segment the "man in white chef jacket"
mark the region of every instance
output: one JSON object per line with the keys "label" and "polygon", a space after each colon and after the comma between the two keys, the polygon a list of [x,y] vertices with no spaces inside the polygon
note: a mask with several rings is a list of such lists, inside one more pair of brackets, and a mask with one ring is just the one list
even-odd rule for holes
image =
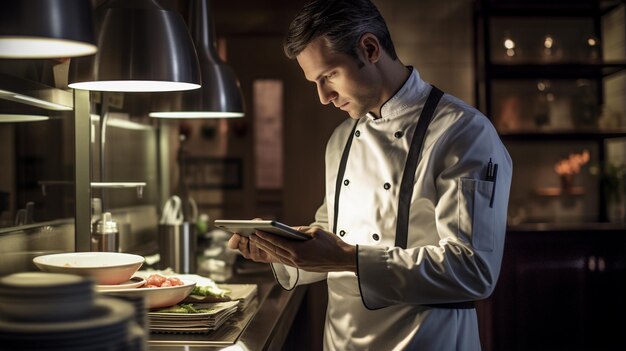
{"label": "man in white chef jacket", "polygon": [[316,213],[315,222],[307,227],[295,227],[311,236],[307,241],[293,241],[259,231],[249,239],[235,234],[228,245],[238,248],[246,258],[271,263],[277,280],[284,289],[327,279],[329,296],[324,339],[324,350],[481,350],[474,301],[488,297],[495,287],[500,269],[505,233],[507,208],[512,168],[511,159],[489,120],[474,108],[423,81],[415,68],[407,67],[398,59],[385,22],[376,8],[369,0],[319,1],[308,3],[291,24],[285,43],[286,56],[297,59],[306,79],[316,84],[321,104],[331,104],[348,113],[351,117],[337,127],[327,144],[325,201]]}

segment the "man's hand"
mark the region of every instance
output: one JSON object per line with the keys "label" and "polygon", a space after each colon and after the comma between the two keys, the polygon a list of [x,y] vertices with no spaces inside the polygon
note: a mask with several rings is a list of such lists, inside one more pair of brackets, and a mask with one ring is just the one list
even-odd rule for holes
{"label": "man's hand", "polygon": [[265,252],[259,249],[258,246],[253,243],[247,238],[238,234],[233,234],[228,243],[228,247],[232,249],[239,250],[245,258],[250,259],[257,262],[266,263],[279,262],[275,260],[273,262],[270,256]]}
{"label": "man's hand", "polygon": [[269,258],[268,262],[278,262],[309,271],[316,272],[348,271],[356,272],[356,247],[344,242],[336,235],[316,227],[296,227],[296,229],[312,237],[306,241],[300,241],[285,239],[279,237],[275,235],[258,231],[250,237],[250,247],[258,248],[259,252],[265,258]]}

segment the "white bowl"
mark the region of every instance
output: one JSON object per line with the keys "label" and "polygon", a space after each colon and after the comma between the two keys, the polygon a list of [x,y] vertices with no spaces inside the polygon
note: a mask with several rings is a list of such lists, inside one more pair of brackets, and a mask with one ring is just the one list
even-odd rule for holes
{"label": "white bowl", "polygon": [[182,280],[184,284],[183,285],[168,287],[146,288],[115,289],[107,290],[99,290],[100,293],[111,295],[134,296],[144,296],[146,299],[146,307],[151,308],[168,307],[176,304],[184,300],[193,290],[196,284],[196,281]]}
{"label": "white bowl", "polygon": [[96,290],[115,290],[124,289],[137,288],[142,286],[145,285],[146,281],[143,277],[135,276],[129,280],[125,282],[119,284],[113,285],[96,285]]}
{"label": "white bowl", "polygon": [[40,269],[47,272],[75,274],[94,278],[99,285],[113,285],[122,283],[128,281],[135,272],[140,268],[144,261],[142,256],[124,253],[104,252],[79,252],[75,253],[65,253],[40,256],[33,259],[34,264]]}

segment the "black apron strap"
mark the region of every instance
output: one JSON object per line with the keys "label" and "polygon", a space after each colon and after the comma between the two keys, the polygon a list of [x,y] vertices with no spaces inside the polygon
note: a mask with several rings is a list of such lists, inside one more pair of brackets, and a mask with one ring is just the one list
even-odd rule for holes
{"label": "black apron strap", "polygon": [[[444,93],[433,85],[425,105],[420,115],[408,154],[400,189],[396,235],[396,246],[406,248],[408,231],[408,217],[413,190],[415,173],[425,134],[429,124],[432,119],[436,106]],[[336,234],[339,209],[339,204],[340,194],[350,149],[358,122],[356,121],[346,143],[346,145],[343,151],[336,180],[334,211],[333,233]]]}
{"label": "black apron strap", "polygon": [[413,195],[415,174],[421,151],[425,135],[436,108],[443,94],[443,92],[433,85],[430,93],[421,114],[416,127],[408,154],[400,187],[397,218],[395,246],[406,249],[409,223],[409,216],[412,194]]}
{"label": "black apron strap", "polygon": [[[433,85],[431,91],[418,121],[409,150],[400,188],[397,219],[396,230],[396,237],[395,246],[407,249],[410,205],[414,188],[415,174],[423,145],[426,132],[439,102],[444,93],[439,89]],[[447,303],[429,304],[423,305],[431,308],[450,309],[472,309],[476,307],[474,301],[464,301],[466,302]]]}
{"label": "black apron strap", "polygon": [[337,224],[339,208],[339,199],[341,187],[343,180],[344,176],[350,149],[358,122],[358,119],[354,125],[348,139],[342,155],[336,180],[336,186],[334,208],[334,212],[333,231],[336,235],[337,228]]}
{"label": "black apron strap", "polygon": [[[397,218],[395,246],[407,249],[407,244],[409,217],[409,213],[414,186],[415,174],[425,135],[434,114],[436,108],[440,100],[444,93],[433,85],[430,93],[421,114],[412,139],[405,166],[400,189]],[[339,208],[339,199],[349,153],[358,122],[357,120],[349,136],[342,155],[336,180],[334,211],[333,233],[336,233]],[[467,302],[432,304],[422,305],[433,308],[454,309],[470,309],[475,308],[475,304],[472,300]]]}

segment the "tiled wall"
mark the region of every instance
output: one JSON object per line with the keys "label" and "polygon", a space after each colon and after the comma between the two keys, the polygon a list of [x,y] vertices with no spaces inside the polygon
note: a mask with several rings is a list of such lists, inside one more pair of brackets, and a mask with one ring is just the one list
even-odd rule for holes
{"label": "tiled wall", "polygon": [[[32,263],[33,258],[40,255],[75,251],[74,243],[75,239],[74,234],[75,230],[73,218],[49,222],[37,225],[0,229],[0,276],[16,272],[38,270]],[[112,216],[118,222],[120,234],[120,251],[144,255],[156,253],[156,228],[158,221],[155,206],[137,206],[135,207],[112,210]]]}

